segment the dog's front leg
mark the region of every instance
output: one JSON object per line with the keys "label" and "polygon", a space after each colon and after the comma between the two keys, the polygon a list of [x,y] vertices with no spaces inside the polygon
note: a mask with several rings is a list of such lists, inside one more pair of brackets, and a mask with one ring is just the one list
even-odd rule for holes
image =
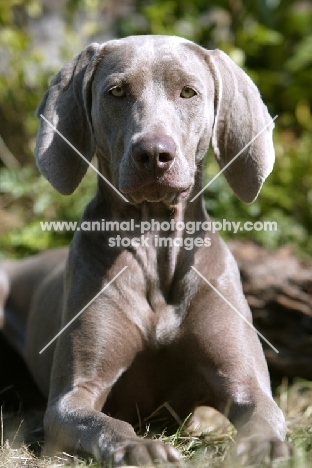
{"label": "dog's front leg", "polygon": [[[126,312],[127,305],[120,300],[114,301],[119,293],[113,292],[113,286],[109,291],[109,296],[104,293],[59,337],[55,352],[51,378],[49,401],[44,423],[45,433],[45,452],[50,454],[60,450],[75,453],[89,454],[101,460],[112,464],[127,463],[134,465],[151,465],[154,461],[173,462],[178,460],[179,454],[175,449],[158,441],[138,438],[131,425],[126,422],[115,419],[101,412],[107,398],[115,384],[121,376],[130,366],[135,357],[144,347],[144,341],[140,327],[136,326],[129,317],[134,315],[136,311]],[[138,380],[137,385],[141,385]]]}
{"label": "dog's front leg", "polygon": [[58,451],[67,451],[70,453],[79,453],[93,455],[100,459],[108,459],[114,452],[120,444],[121,446],[127,441],[136,440],[136,435],[131,425],[123,421],[119,421],[101,413],[91,386],[87,389],[82,386],[76,385],[74,389],[68,391],[63,396],[59,396],[54,402],[50,401],[44,418],[45,440],[44,454],[54,454]]}
{"label": "dog's front leg", "polygon": [[[197,358],[195,365],[199,374],[199,380],[207,397],[205,404],[212,406],[227,416],[237,429],[237,438],[235,448],[235,454],[250,461],[259,462],[271,458],[281,458],[289,455],[289,444],[285,442],[286,426],[284,415],[272,398],[268,371],[260,341],[252,324],[252,316],[246,300],[243,295],[237,268],[233,262],[231,270],[221,270],[222,264],[220,261],[220,275],[215,279],[211,271],[206,267],[205,277],[210,282],[202,285],[186,323],[192,348],[189,353]],[[201,271],[205,271],[205,265],[200,265]]]}
{"label": "dog's front leg", "polygon": [[151,466],[155,462],[174,462],[179,460],[179,454],[172,446],[166,445],[159,441],[139,438],[135,433],[131,425],[125,422],[108,416],[95,409],[95,398],[89,391],[81,387],[76,387],[54,403],[50,403],[44,419],[45,439],[44,455],[53,455],[58,451],[63,451],[92,456],[101,461],[109,463],[113,466],[120,464],[141,465]]}
{"label": "dog's front leg", "polygon": [[286,423],[282,412],[272,397],[266,365],[259,340],[255,332],[243,323],[239,323],[240,317],[232,316],[236,312],[226,311],[222,303],[217,299],[214,305],[216,311],[214,319],[207,314],[204,320],[198,320],[199,329],[190,331],[193,340],[191,353],[197,356],[196,366],[199,374],[199,379],[207,399],[202,404],[212,406],[225,415],[233,424],[237,430],[236,442],[231,452],[241,460],[256,463],[260,463],[267,460],[287,457],[290,452],[289,444],[285,442],[286,430]]}

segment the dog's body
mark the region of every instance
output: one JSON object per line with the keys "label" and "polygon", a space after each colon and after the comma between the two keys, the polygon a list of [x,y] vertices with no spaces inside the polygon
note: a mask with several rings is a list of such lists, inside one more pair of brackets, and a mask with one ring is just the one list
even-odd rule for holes
{"label": "dog's body", "polygon": [[[96,153],[101,174],[128,199],[128,203],[99,176],[97,194],[85,210],[83,221],[109,220],[118,222],[134,220],[135,231],[76,232],[69,251],[57,250],[18,262],[3,262],[0,297],[5,305],[3,332],[24,357],[39,387],[49,400],[45,418],[46,450],[93,453],[107,461],[112,456],[115,463],[148,464],[155,460],[174,461],[179,458],[176,450],[160,442],[137,437],[131,425],[145,418],[166,402],[182,420],[199,405],[209,405],[225,413],[237,428],[244,450],[262,447],[260,452],[276,457],[288,454],[288,447],[284,440],[286,430],[283,415],[272,398],[268,373],[261,345],[255,331],[230,307],[225,298],[251,323],[251,314],[242,292],[237,265],[219,235],[203,231],[201,223],[209,219],[200,196],[191,202],[201,188],[203,159],[211,140],[217,160],[222,168],[260,131],[265,130],[223,173],[239,198],[249,203],[256,197],[265,178],[272,169],[274,157],[269,116],[256,88],[247,76],[224,53],[208,51],[179,37],[143,36],[91,45],[57,74],[38,111],[89,160]],[[38,166],[54,187],[66,195],[76,189],[88,166],[45,121],[41,120],[36,152]],[[141,237],[140,223],[153,220],[161,222],[197,222],[197,229],[191,236],[175,227],[169,231],[154,230],[147,233],[148,243],[125,247],[111,247],[109,237]],[[90,302],[88,306],[41,355],[40,350]],[[160,248],[155,245],[160,236],[176,241]],[[194,249],[184,249],[185,237],[193,238]],[[218,290],[222,297],[199,276],[198,271]]]}

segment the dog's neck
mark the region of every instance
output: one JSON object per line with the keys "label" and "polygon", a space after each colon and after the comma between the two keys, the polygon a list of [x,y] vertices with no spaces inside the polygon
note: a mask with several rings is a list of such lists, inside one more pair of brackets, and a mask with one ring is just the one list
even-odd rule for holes
{"label": "dog's neck", "polygon": [[[179,200],[175,205],[169,206],[163,203],[152,203],[145,201],[138,204],[132,204],[123,200],[106,182],[99,178],[97,195],[89,207],[93,213],[90,219],[113,221],[117,223],[129,223],[129,230],[114,231],[104,234],[102,246],[107,244],[107,239],[110,235],[115,238],[119,235],[125,238],[149,238],[148,245],[141,245],[136,249],[130,249],[141,264],[150,266],[144,273],[147,280],[150,275],[150,283],[160,281],[160,288],[165,296],[170,296],[176,278],[185,275],[184,266],[190,263],[184,260],[195,254],[196,248],[188,249],[183,243],[187,237],[190,243],[196,238],[205,236],[200,227],[193,232],[181,230],[181,224],[197,222],[197,226],[202,222],[208,219],[202,196],[197,197],[193,203],[189,201],[200,191],[202,178],[198,177],[188,198]],[[170,225],[169,229],[158,229],[159,224],[164,226],[166,222],[166,226]],[[152,225],[148,230],[148,223]],[[144,226],[144,232],[142,232],[142,226]]]}

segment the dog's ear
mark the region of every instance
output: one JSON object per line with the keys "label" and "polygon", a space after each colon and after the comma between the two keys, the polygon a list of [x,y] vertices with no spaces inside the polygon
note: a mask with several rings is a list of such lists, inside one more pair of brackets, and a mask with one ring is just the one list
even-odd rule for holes
{"label": "dog's ear", "polygon": [[[224,170],[224,175],[237,197],[244,202],[249,203],[256,198],[264,181],[272,170],[275,158],[272,137],[272,132],[274,125],[265,105],[256,86],[243,70],[234,63],[226,54],[219,50],[207,52],[207,61],[215,83],[215,118],[212,139],[212,148],[221,170],[228,164],[230,165]],[[231,161],[240,151],[241,153],[231,164]]]}
{"label": "dog's ear", "polygon": [[[77,153],[49,124],[53,125],[89,162],[92,158],[95,150],[95,145],[92,133],[91,123],[88,116],[89,112],[86,102],[89,98],[92,75],[94,68],[94,60],[101,45],[94,43],[87,47],[76,57],[62,68],[54,77],[50,86],[36,112],[36,116],[41,119],[37,139],[35,153],[38,168],[56,190],[63,194],[71,194],[79,184],[87,170],[88,164]],[[48,123],[40,116],[41,114],[47,119]]]}

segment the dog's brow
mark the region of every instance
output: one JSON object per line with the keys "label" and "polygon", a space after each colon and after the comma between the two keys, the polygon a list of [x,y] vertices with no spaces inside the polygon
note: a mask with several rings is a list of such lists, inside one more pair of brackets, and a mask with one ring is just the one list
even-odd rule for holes
{"label": "dog's brow", "polygon": [[110,75],[103,81],[103,87],[106,91],[107,90],[114,86],[118,85],[122,85],[127,81],[124,73],[114,73]]}

